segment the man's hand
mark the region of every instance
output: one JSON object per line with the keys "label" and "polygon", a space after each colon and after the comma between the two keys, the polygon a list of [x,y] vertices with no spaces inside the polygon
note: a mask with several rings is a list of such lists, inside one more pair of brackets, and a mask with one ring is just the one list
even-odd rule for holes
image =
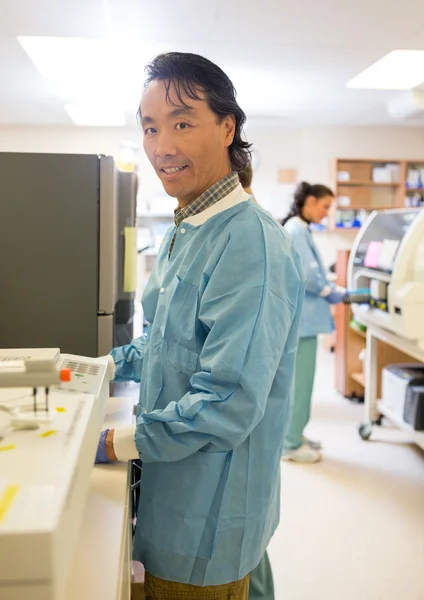
{"label": "man's hand", "polygon": [[118,460],[115,453],[114,448],[114,429],[107,431],[105,448],[106,450],[106,454],[108,458],[112,463],[112,461],[116,461]]}
{"label": "man's hand", "polygon": [[114,430],[106,429],[101,433],[97,451],[95,461],[96,464],[108,463],[117,460],[114,450],[113,444]]}

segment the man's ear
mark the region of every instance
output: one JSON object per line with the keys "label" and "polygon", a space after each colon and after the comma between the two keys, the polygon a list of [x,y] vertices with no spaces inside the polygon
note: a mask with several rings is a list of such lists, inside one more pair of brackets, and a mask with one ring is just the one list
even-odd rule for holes
{"label": "man's ear", "polygon": [[225,134],[225,143],[228,148],[233,143],[236,129],[236,121],[235,116],[231,114],[226,116],[223,120],[222,125],[223,123]]}

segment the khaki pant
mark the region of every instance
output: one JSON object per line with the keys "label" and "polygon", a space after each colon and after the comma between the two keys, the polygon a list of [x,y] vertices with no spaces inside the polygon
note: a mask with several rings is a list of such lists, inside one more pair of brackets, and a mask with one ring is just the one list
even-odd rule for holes
{"label": "khaki pant", "polygon": [[201,587],[174,582],[165,581],[157,578],[146,572],[145,577],[145,596],[146,600],[248,600],[249,592],[249,575],[240,581],[218,586]]}

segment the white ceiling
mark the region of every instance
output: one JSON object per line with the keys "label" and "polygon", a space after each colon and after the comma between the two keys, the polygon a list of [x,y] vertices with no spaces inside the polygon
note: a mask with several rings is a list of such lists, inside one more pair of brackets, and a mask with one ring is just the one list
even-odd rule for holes
{"label": "white ceiling", "polygon": [[[1,0],[0,5],[0,124],[73,125],[63,106],[74,99],[59,96],[54,85],[40,75],[18,42],[17,36],[113,37],[140,40],[153,53],[162,48],[201,53],[221,65],[234,80],[241,104],[251,118],[278,119],[290,126],[321,125],[374,125],[397,124],[387,115],[386,102],[400,93],[346,89],[345,84],[352,77],[393,49],[424,49],[424,0],[406,0],[400,1],[375,0],[260,0],[67,0]],[[133,73],[134,81],[142,83],[144,61],[140,60]],[[134,126],[138,101],[134,98],[134,109],[127,112],[128,126]],[[109,82],[113,86],[113,72]],[[424,124],[411,121],[410,125]]]}

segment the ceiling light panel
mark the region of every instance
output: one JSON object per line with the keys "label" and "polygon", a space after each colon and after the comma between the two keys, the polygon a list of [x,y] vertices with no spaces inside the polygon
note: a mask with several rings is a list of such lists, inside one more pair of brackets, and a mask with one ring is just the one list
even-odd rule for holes
{"label": "ceiling light panel", "polygon": [[81,103],[79,104],[69,104],[65,105],[65,109],[74,123],[79,126],[119,127],[124,127],[126,124],[125,112],[120,107],[116,107],[100,103],[96,104],[87,104]]}
{"label": "ceiling light panel", "polygon": [[346,84],[348,88],[364,89],[387,90],[406,90],[415,88],[424,82],[424,51],[412,50],[394,50],[369,67],[352,79]]}
{"label": "ceiling light panel", "polygon": [[27,37],[18,37],[19,42],[39,72],[55,85],[58,95],[68,101],[81,101],[96,100],[102,98],[112,104],[118,104],[129,109],[136,109],[139,102],[144,80],[144,66],[157,54],[165,50],[165,47],[146,47],[138,41],[128,40],[88,38]]}

